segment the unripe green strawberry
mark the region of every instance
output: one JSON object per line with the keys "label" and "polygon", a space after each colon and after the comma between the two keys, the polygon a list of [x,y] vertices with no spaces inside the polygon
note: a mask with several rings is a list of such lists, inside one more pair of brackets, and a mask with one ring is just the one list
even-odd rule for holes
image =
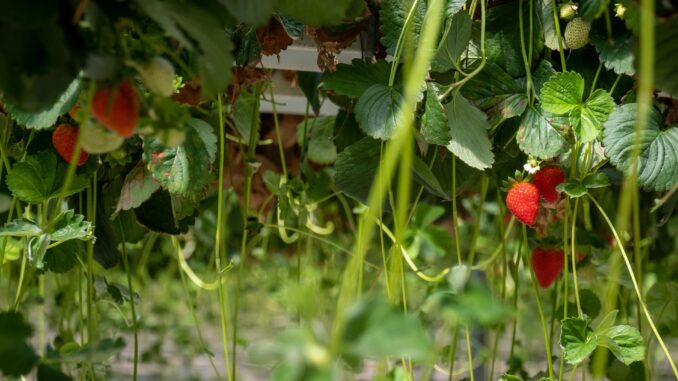
{"label": "unripe green strawberry", "polygon": [[[79,132],[78,127],[68,124],[60,124],[54,131],[52,135],[52,141],[55,151],[67,162],[71,162],[74,152]],[[77,162],[78,166],[83,165],[88,159],[88,152],[83,147],[80,151]]]}
{"label": "unripe green strawberry", "polygon": [[124,140],[121,136],[95,123],[86,123],[81,126],[81,143],[83,148],[88,152],[94,154],[101,154],[110,152],[115,150],[121,146]]}
{"label": "unripe green strawberry", "polygon": [[526,181],[521,181],[515,183],[510,186],[506,199],[506,205],[511,212],[518,220],[527,225],[534,225],[538,213],[540,196],[538,188],[534,185]]}
{"label": "unripe green strawberry", "polygon": [[577,17],[568,22],[566,26],[564,34],[564,38],[567,48],[575,50],[575,49],[579,49],[585,46],[589,43],[589,33],[591,29],[591,24],[579,17]]}
{"label": "unripe green strawberry", "polygon": [[562,5],[561,4],[559,11],[560,18],[564,20],[569,20],[573,18],[576,14],[578,8],[576,4],[571,3],[567,3]]}
{"label": "unripe green strawberry", "polygon": [[156,131],[154,135],[162,144],[168,147],[175,147],[180,145],[184,142],[185,138],[185,130],[181,129],[171,128],[173,129],[164,129]]}
{"label": "unripe green strawberry", "polygon": [[163,58],[159,57],[155,57],[146,65],[138,68],[141,80],[148,90],[156,94],[168,97],[174,93],[174,86],[173,82],[175,78],[175,72],[173,67],[170,62]]}

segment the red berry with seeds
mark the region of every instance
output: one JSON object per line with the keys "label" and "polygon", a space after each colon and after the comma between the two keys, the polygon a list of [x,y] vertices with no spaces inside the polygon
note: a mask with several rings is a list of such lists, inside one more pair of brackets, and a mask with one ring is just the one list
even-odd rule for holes
{"label": "red berry with seeds", "polygon": [[565,176],[561,167],[552,165],[544,167],[541,169],[534,175],[533,182],[538,189],[542,198],[549,203],[554,203],[558,201],[559,193],[556,189],[557,186],[565,181]]}
{"label": "red berry with seeds", "polygon": [[532,267],[539,285],[543,288],[547,288],[555,281],[562,271],[564,264],[564,253],[562,249],[537,247],[532,251]]}
{"label": "red berry with seeds", "polygon": [[[73,156],[78,135],[78,128],[69,124],[60,124],[54,131],[52,137],[52,142],[56,151],[66,162],[70,162]],[[77,165],[79,166],[84,164],[88,159],[88,152],[81,150],[78,158]]]}
{"label": "red berry with seeds", "polygon": [[508,208],[518,220],[527,225],[533,225],[536,219],[538,213],[540,196],[538,188],[534,185],[525,181],[521,181],[511,185],[506,198],[506,204]]}
{"label": "red berry with seeds", "polygon": [[133,86],[129,82],[124,81],[114,88],[98,88],[94,95],[92,103],[92,113],[99,122],[108,129],[125,138],[129,137],[134,134],[139,116],[139,101],[137,93]]}

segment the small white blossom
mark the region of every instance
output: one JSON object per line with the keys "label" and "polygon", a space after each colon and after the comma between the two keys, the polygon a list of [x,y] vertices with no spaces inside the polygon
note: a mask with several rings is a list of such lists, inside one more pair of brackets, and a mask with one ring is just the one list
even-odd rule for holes
{"label": "small white blossom", "polygon": [[535,161],[531,160],[529,161],[523,166],[524,170],[531,174],[535,174],[540,168],[538,164]]}

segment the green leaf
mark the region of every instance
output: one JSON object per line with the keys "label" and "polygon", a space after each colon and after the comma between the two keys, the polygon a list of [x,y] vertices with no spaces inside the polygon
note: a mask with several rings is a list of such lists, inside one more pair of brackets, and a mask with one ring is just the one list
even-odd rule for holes
{"label": "green leaf", "polygon": [[[552,50],[559,50],[558,37],[555,26],[552,7],[554,7],[553,0],[538,0],[538,14],[543,36],[544,36],[544,45]],[[561,35],[561,40],[564,47],[564,42]],[[555,5],[557,10],[558,5]]]}
{"label": "green leaf", "polygon": [[488,64],[481,72],[472,79],[463,87],[462,92],[464,96],[471,100],[488,115],[490,125],[494,128],[505,120],[511,118],[521,115],[524,111],[527,105],[527,100],[525,92],[511,76],[498,66],[494,64]]}
{"label": "green leaf", "polygon": [[608,178],[603,172],[599,172],[594,174],[590,174],[585,177],[583,181],[583,185],[588,189],[602,188],[611,185]]}
{"label": "green leaf", "polygon": [[583,196],[587,194],[587,188],[583,184],[576,180],[573,180],[559,184],[556,188],[559,191],[565,193],[572,198],[578,198]]}
{"label": "green leaf", "polygon": [[[422,311],[428,315],[436,318],[441,317],[451,324],[466,324],[474,326],[484,326],[488,327],[503,322],[509,315],[510,311],[508,307],[494,299],[489,290],[485,287],[476,285],[466,277],[468,273],[467,268],[456,267],[448,276],[448,280],[454,288],[435,292],[428,297],[422,306]],[[465,290],[459,290],[465,285]]]}
{"label": "green leaf", "polygon": [[667,282],[659,282],[652,286],[647,292],[646,301],[647,307],[656,323],[659,326],[667,327],[674,332],[678,332],[678,283],[672,281]]}
{"label": "green leaf", "polygon": [[377,174],[378,164],[378,160],[374,160],[380,156],[381,145],[380,142],[369,137],[365,137],[359,141],[349,146],[338,154],[335,166],[336,171],[334,181],[338,189],[350,196],[366,204],[370,188],[374,179]]}
{"label": "green leaf", "polygon": [[[519,28],[517,27],[518,13],[518,2],[511,2],[490,7],[486,22],[486,35],[485,48],[488,63],[495,63],[513,77],[521,77],[525,75],[525,66],[522,56]],[[543,49],[542,29],[535,25],[532,36],[524,36],[526,43],[525,49],[529,50],[529,43],[532,43],[532,51],[539,52]],[[473,42],[478,48],[480,38],[480,23],[474,23]],[[524,20],[529,20],[529,7],[523,6]],[[533,13],[533,19],[538,19],[539,9],[534,6]],[[533,54],[533,61],[537,61],[540,54]],[[529,29],[525,28],[526,35]],[[508,22],[509,19],[516,22]],[[530,62],[531,67],[534,62]]]}
{"label": "green leaf", "polygon": [[415,317],[405,314],[386,301],[378,299],[361,302],[351,308],[348,313],[342,344],[342,352],[346,355],[361,358],[374,359],[407,357],[415,361],[422,361],[429,357],[433,349],[433,343],[427,331]]}
{"label": "green leaf", "polygon": [[[638,184],[646,189],[652,189],[658,191],[665,191],[671,189],[678,181],[678,128],[674,127],[663,130],[661,128],[661,115],[656,109],[652,109],[649,114],[647,126],[643,132],[640,139],[638,165]],[[633,149],[637,110],[637,105],[633,103],[619,106],[610,116],[604,126],[603,146],[610,161],[618,170],[628,173],[632,166],[630,154]]]}
{"label": "green leaf", "polygon": [[[389,54],[393,55],[399,38],[404,26],[414,0],[389,0],[381,3],[381,7],[379,15],[382,26],[382,36],[380,42],[386,49]],[[405,35],[404,44],[411,46],[417,46],[422,23],[426,12],[426,1],[419,1],[412,17],[409,30]]]}
{"label": "green leaf", "polygon": [[471,167],[482,170],[491,167],[494,160],[491,143],[488,137],[488,130],[490,126],[484,113],[471,104],[462,95],[457,93],[452,100],[446,107],[447,111],[448,122],[450,129],[451,140],[447,147],[456,156]]}
{"label": "green leaf", "polygon": [[42,230],[37,224],[30,220],[22,218],[20,218],[6,223],[0,230],[0,237],[30,237],[37,236],[42,234]]}
{"label": "green leaf", "polygon": [[337,64],[336,71],[325,73],[322,80],[322,86],[326,89],[330,90],[339,95],[343,95],[351,97],[359,97],[370,87],[377,84],[388,85],[391,65],[386,60],[379,60],[374,63],[366,60],[354,59],[351,64]]}
{"label": "green leaf", "polygon": [[[23,201],[29,203],[38,203],[52,199],[61,195],[61,191],[66,175],[68,165],[63,161],[57,158],[53,151],[47,150],[29,156],[22,162],[16,163],[11,172],[7,176],[7,185],[14,196]],[[88,178],[84,175],[75,175],[69,189],[65,192],[65,196],[69,196],[82,190],[88,185]]]}
{"label": "green leaf", "polygon": [[155,180],[147,169],[143,161],[140,161],[126,176],[123,184],[116,208],[116,214],[122,210],[129,210],[137,207],[150,198],[153,193],[160,188],[160,183]]}
{"label": "green leaf", "polygon": [[580,74],[573,72],[560,72],[552,76],[543,86],[540,92],[540,96],[542,104],[542,108],[546,111],[556,114],[564,114],[577,109],[581,105],[584,91],[584,81]]}
{"label": "green leaf", "polygon": [[251,131],[255,131],[256,134],[260,129],[260,100],[256,93],[252,91],[242,90],[233,107],[233,112],[232,116],[234,120],[236,129],[245,142],[249,143]]}
{"label": "green leaf", "polygon": [[529,106],[522,119],[516,138],[518,144],[521,150],[527,154],[542,159],[549,159],[554,157],[561,153],[566,146],[566,142],[560,133],[553,124],[553,116],[544,112],[540,107]]}
{"label": "green leaf", "polygon": [[370,87],[365,91],[359,99],[355,107],[356,117],[360,127],[366,134],[376,139],[389,140],[396,133],[396,129],[403,124],[400,118],[400,108],[403,101],[403,97],[396,89],[383,85],[377,84]]}
{"label": "green leaf", "polygon": [[416,155],[413,160],[413,164],[412,166],[414,177],[417,181],[423,185],[429,192],[437,196],[446,199],[450,199],[443,188],[438,179],[426,163]]}
{"label": "green leaf", "polygon": [[580,0],[578,12],[581,16],[583,18],[588,21],[592,21],[594,19],[599,17],[604,11],[608,4],[608,0]]}
{"label": "green leaf", "polygon": [[286,15],[299,20],[308,25],[315,26],[328,26],[340,24],[344,20],[359,16],[362,12],[364,5],[363,1],[349,0],[322,1],[310,0],[280,0],[280,11]]}
{"label": "green leaf", "polygon": [[[335,117],[325,117],[310,118],[301,122],[297,127],[297,143],[301,146],[308,144],[307,150],[308,158],[313,161],[320,164],[331,164],[337,159],[337,151],[333,141]],[[303,141],[306,134],[306,128],[308,128],[307,142]]]}
{"label": "green leaf", "polygon": [[579,136],[581,142],[588,142],[597,139],[603,129],[603,125],[615,107],[614,99],[603,89],[596,89],[591,95],[580,110],[579,118],[579,123],[573,123],[575,134]]}
{"label": "green leaf", "polygon": [[231,51],[233,46],[218,14],[211,12],[210,8],[176,0],[137,0],[137,2],[148,16],[159,24],[165,31],[169,35],[175,39],[182,45],[197,54],[202,88],[205,96],[212,97],[224,91],[230,82],[233,62]]}
{"label": "green leaf", "polygon": [[266,24],[272,15],[275,9],[278,4],[279,0],[259,0],[255,1],[247,0],[219,0],[219,3],[226,7],[230,14],[239,21],[248,24],[256,26]]}
{"label": "green leaf", "polygon": [[633,49],[634,51],[634,37],[630,32],[626,32],[620,35],[614,36],[612,40],[608,39],[606,34],[591,34],[591,42],[598,52],[600,61],[604,64],[605,68],[613,71],[617,74],[625,74],[631,76],[635,74]]}
{"label": "green leaf", "polygon": [[438,72],[444,72],[459,67],[459,59],[468,46],[471,36],[471,27],[472,23],[469,14],[465,12],[459,12],[449,19],[445,33],[434,57],[431,63],[431,70]]}
{"label": "green leaf", "polygon": [[36,353],[26,342],[32,334],[32,329],[21,314],[14,312],[4,312],[0,314],[0,374],[9,377],[17,377],[28,373],[39,359]]}
{"label": "green leaf", "polygon": [[[675,59],[675,53],[678,46],[678,17],[672,17],[665,20],[657,21],[655,32],[655,55],[654,59],[655,65],[655,74],[654,83],[660,89],[668,93],[674,97],[678,97],[678,76],[675,75],[678,70],[678,60]],[[631,3],[637,6],[636,2]]]}
{"label": "green leaf", "polygon": [[88,240],[92,238],[93,230],[92,224],[88,221],[86,221],[84,216],[79,214],[75,214],[74,210],[68,210],[59,214],[51,225],[48,231],[52,241],[65,241],[75,239],[84,240]]}
{"label": "green leaf", "polygon": [[150,137],[144,143],[144,160],[150,167],[150,171],[154,179],[172,194],[191,197],[202,191],[209,185],[211,178],[210,168],[215,158],[217,139],[210,125],[199,119],[193,118],[187,123],[185,141],[177,147],[167,147],[161,144],[158,139]]}
{"label": "green leaf", "polygon": [[421,120],[421,133],[427,143],[444,146],[448,144],[451,138],[447,124],[447,119],[444,108],[438,100],[439,93],[437,85],[428,82],[428,88],[425,101],[424,109],[424,113]]}
{"label": "green leaf", "polygon": [[543,86],[556,72],[550,62],[546,60],[541,60],[535,69],[533,70],[532,75],[533,84],[537,92],[537,96],[540,96],[540,92]]}
{"label": "green leaf", "polygon": [[523,381],[523,377],[522,379],[521,377],[508,374],[505,374],[501,376],[498,381]]}
{"label": "green leaf", "polygon": [[617,359],[627,365],[629,365],[633,362],[638,361],[643,361],[645,356],[645,348],[642,336],[637,328],[626,325],[616,325],[598,333],[599,344],[609,349]]}
{"label": "green leaf", "polygon": [[[172,196],[166,190],[161,190],[156,192],[147,200],[134,210],[135,215],[139,223],[148,229],[156,232],[175,235],[186,233],[190,225],[194,222],[195,218],[193,215],[180,219],[176,218],[174,211]],[[99,227],[95,230],[99,231]]]}
{"label": "green leaf", "polygon": [[598,344],[597,338],[590,326],[590,320],[587,316],[583,318],[567,318],[563,320],[561,326],[560,345],[564,352],[564,357],[567,363],[574,365],[580,363],[590,355],[594,351]]}
{"label": "green leaf", "polygon": [[80,246],[78,242],[73,240],[64,242],[54,247],[48,249],[43,258],[44,268],[47,271],[51,271],[55,273],[64,273],[75,267],[78,263],[78,254],[80,251]]}
{"label": "green leaf", "polygon": [[322,77],[322,73],[299,71],[297,71],[297,77],[298,85],[307,99],[314,113],[318,115],[320,110],[319,85]]}
{"label": "green leaf", "polygon": [[86,344],[78,350],[58,357],[58,362],[66,364],[71,364],[85,362],[99,363],[107,360],[124,349],[126,344],[122,338],[113,339],[107,338],[102,340]]}
{"label": "green leaf", "polygon": [[448,0],[447,5],[445,9],[445,13],[447,17],[447,18],[451,18],[453,16],[463,8],[466,4],[466,0]]}
{"label": "green leaf", "polygon": [[58,369],[44,363],[38,364],[37,373],[37,381],[71,381],[72,379],[71,377],[63,373]]}
{"label": "green leaf", "polygon": [[50,107],[42,111],[36,112],[28,112],[20,109],[9,102],[5,103],[4,107],[18,124],[25,126],[32,129],[44,129],[52,127],[60,116],[71,110],[77,99],[80,91],[80,80],[76,78],[68,87],[64,93],[60,95],[56,102]]}

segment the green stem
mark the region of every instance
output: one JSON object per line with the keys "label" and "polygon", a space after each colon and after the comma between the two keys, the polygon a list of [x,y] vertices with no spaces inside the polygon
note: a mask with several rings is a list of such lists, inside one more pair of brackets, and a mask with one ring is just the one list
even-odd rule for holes
{"label": "green stem", "polygon": [[547,326],[540,298],[537,283],[535,277],[534,271],[532,271],[531,260],[529,254],[529,249],[526,228],[523,224],[522,229],[523,241],[525,257],[525,263],[530,269],[535,299],[537,306],[542,328],[542,332],[544,337],[549,376],[552,380],[554,378],[552,361],[551,348]]}
{"label": "green stem", "polygon": [[227,310],[227,293],[223,280],[223,262],[225,259],[221,250],[221,244],[225,226],[224,221],[224,196],[223,192],[224,184],[225,142],[225,132],[222,95],[220,93],[217,98],[219,130],[219,167],[217,197],[217,224],[216,228],[214,249],[215,265],[217,273],[220,320],[220,324],[222,336],[222,345],[224,352],[224,359],[226,366],[226,373],[229,380],[233,373],[230,368],[228,348],[228,332],[227,321],[228,317]]}
{"label": "green stem", "polygon": [[600,204],[591,195],[587,193],[587,195],[598,209],[601,215],[608,225],[618,245],[633,285],[638,301],[652,331],[660,346],[665,354],[676,379],[678,379],[678,370],[671,356],[671,354],[658,331],[643,299],[641,290],[634,274],[633,269],[623,244],[613,224]]}
{"label": "green stem", "polygon": [[573,277],[574,293],[579,318],[582,316],[582,312],[579,294],[578,287],[576,268],[576,223],[579,200],[578,197],[575,202],[572,219],[571,232],[571,242],[570,246],[571,252],[571,263],[572,267]]}
{"label": "green stem", "polygon": [[125,271],[127,276],[127,280],[130,297],[129,301],[132,315],[132,324],[134,340],[133,347],[133,381],[137,381],[139,353],[138,328],[134,297],[134,291],[129,263],[124,230],[121,220],[118,219],[121,241],[122,258]]}
{"label": "green stem", "polygon": [[557,6],[557,0],[551,0],[551,4],[553,20],[555,28],[558,45],[559,54],[561,63],[561,68],[563,72],[567,71],[564,50],[563,42],[560,29],[560,25],[559,21],[558,12],[556,8]]}

